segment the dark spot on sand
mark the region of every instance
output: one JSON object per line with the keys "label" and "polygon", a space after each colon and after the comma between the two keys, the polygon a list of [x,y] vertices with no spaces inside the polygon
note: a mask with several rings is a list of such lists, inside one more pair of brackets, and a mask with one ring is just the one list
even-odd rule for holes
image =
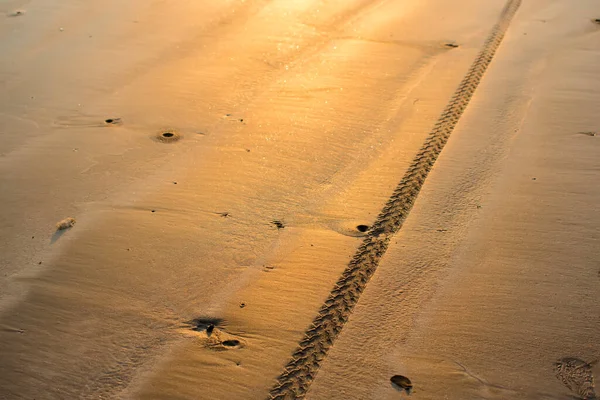
{"label": "dark spot on sand", "polygon": [[121,123],[121,118],[109,118],[105,120],[105,123],[111,125],[116,125]]}
{"label": "dark spot on sand", "polygon": [[238,340],[232,339],[230,340],[226,340],[222,342],[223,345],[227,347],[235,347],[240,345],[240,341]]}
{"label": "dark spot on sand", "polygon": [[40,265],[42,264],[42,261],[41,261],[37,264]]}
{"label": "dark spot on sand", "polygon": [[152,213],[155,213],[157,211],[155,210],[151,210]]}
{"label": "dark spot on sand", "polygon": [[535,177],[532,178],[533,182],[534,181],[538,179]]}
{"label": "dark spot on sand", "polygon": [[177,185],[178,184],[175,180],[173,183],[173,184]]}
{"label": "dark spot on sand", "polygon": [[459,46],[458,44],[452,43],[445,43],[444,46],[448,48],[458,48]]}
{"label": "dark spot on sand", "polygon": [[242,302],[243,303],[240,303],[239,307],[241,308],[245,308],[246,307],[246,303]]}
{"label": "dark spot on sand", "polygon": [[596,18],[598,19],[593,19],[592,22],[596,24],[600,25],[600,18]]}
{"label": "dark spot on sand", "polygon": [[363,233],[368,231],[369,230],[369,226],[365,225],[361,225],[363,224],[359,225],[356,228],[358,231]]}
{"label": "dark spot on sand", "polygon": [[8,15],[11,17],[16,17],[23,16],[25,13],[25,11],[21,10],[16,10]]}
{"label": "dark spot on sand", "polygon": [[396,388],[402,391],[406,391],[409,395],[413,387],[412,383],[409,378],[406,377],[401,375],[395,375],[390,378],[391,383],[396,386]]}
{"label": "dark spot on sand", "polygon": [[270,222],[275,225],[278,228],[276,229],[281,229],[285,228],[285,224],[280,220],[274,220]]}
{"label": "dark spot on sand", "polygon": [[170,132],[166,132],[161,135],[166,138],[170,138],[174,137],[174,133]]}
{"label": "dark spot on sand", "polygon": [[240,122],[244,122],[244,119],[239,119]]}
{"label": "dark spot on sand", "polygon": [[246,152],[250,152],[251,150],[250,149],[246,149]]}
{"label": "dark spot on sand", "polygon": [[230,216],[230,213],[228,212],[222,212],[217,214],[221,215],[219,216],[226,218]]}
{"label": "dark spot on sand", "polygon": [[587,136],[594,137],[599,135],[598,132],[588,131],[584,132],[579,132],[579,134],[582,134]]}

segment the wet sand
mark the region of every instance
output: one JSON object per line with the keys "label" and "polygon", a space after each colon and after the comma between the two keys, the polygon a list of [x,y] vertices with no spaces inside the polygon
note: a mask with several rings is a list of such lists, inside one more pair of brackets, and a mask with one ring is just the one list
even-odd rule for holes
{"label": "wet sand", "polygon": [[[0,199],[4,205],[0,218],[0,399],[121,398],[160,399],[266,398],[327,296],[368,233],[360,225],[371,227],[482,47],[506,2],[461,2],[265,1],[166,4],[141,2],[63,3],[40,1],[1,4],[4,60],[0,64],[2,130]],[[388,380],[399,373],[412,378],[415,398],[569,398],[574,395],[555,376],[553,362],[568,356],[590,362],[598,357],[598,236],[598,137],[588,133],[599,131],[600,79],[597,73],[600,27],[591,21],[599,11],[591,0],[572,5],[536,0],[523,5],[400,232],[394,236],[375,274],[311,384],[308,399],[403,397]],[[55,233],[56,223],[69,216],[77,219],[74,227]]]}

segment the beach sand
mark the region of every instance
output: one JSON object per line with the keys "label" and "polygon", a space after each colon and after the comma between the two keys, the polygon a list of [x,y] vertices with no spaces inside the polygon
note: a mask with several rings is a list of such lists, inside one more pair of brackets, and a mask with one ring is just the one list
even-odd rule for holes
{"label": "beach sand", "polygon": [[[600,120],[596,111],[600,106],[600,7],[592,0],[573,3],[546,0],[514,1],[290,1],[150,2],[8,1],[0,4],[3,59],[0,63],[0,202],[0,399],[254,399],[258,398],[393,399],[407,396],[389,382],[397,373],[411,379],[414,399],[596,399],[600,330],[600,213]],[[453,132],[418,194],[407,200],[406,216],[382,225],[382,210],[438,122],[452,125]],[[467,94],[459,94],[460,112],[448,117],[445,110],[499,21],[505,36]],[[367,255],[374,271],[335,300],[326,300],[350,263]],[[324,305],[342,313],[315,319]],[[295,361],[298,373],[288,374]]]}

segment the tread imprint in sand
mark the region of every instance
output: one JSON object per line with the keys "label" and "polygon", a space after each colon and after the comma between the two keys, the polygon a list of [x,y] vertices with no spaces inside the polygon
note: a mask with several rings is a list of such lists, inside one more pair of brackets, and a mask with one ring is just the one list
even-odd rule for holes
{"label": "tread imprint in sand", "polygon": [[317,373],[320,365],[351,313],[366,285],[378,266],[380,260],[386,251],[392,235],[400,229],[414,203],[421,188],[429,172],[473,95],[503,38],[512,18],[521,4],[521,0],[509,0],[481,51],[464,78],[399,184],[379,215],[375,223],[326,300],[312,324],[308,329],[282,374],[277,378],[277,382],[270,392],[269,399],[296,399],[304,397]]}

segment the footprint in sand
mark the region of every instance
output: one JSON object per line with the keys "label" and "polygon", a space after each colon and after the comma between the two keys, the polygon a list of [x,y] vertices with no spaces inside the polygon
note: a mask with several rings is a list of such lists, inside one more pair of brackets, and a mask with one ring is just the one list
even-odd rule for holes
{"label": "footprint in sand", "polygon": [[557,378],[568,388],[579,396],[584,400],[598,400],[595,391],[594,376],[592,370],[593,365],[597,363],[597,360],[591,363],[588,363],[580,359],[572,357],[568,357],[558,360],[554,365],[554,371]]}

